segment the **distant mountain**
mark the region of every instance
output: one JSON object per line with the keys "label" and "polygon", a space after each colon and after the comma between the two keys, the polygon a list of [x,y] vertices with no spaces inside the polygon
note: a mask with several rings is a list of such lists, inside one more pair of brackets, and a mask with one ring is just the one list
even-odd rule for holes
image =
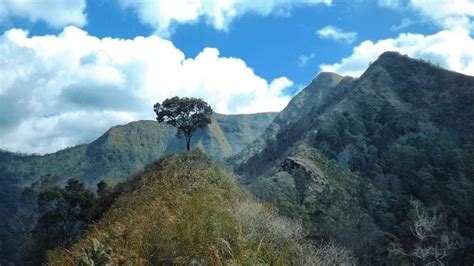
{"label": "distant mountain", "polygon": [[[114,126],[96,140],[89,144],[81,145],[45,155],[19,155],[7,152],[1,152],[0,171],[1,176],[8,175],[17,177],[19,183],[29,182],[36,179],[42,175],[55,175],[65,178],[74,177],[91,184],[95,184],[98,180],[121,181],[140,170],[145,166],[165,154],[182,152],[186,148],[183,140],[176,137],[176,129],[165,124],[160,124],[155,121],[137,121],[121,126]],[[237,153],[261,134],[275,117],[276,113],[260,113],[247,115],[229,115],[215,114],[212,119],[213,123],[203,129],[199,129],[192,138],[192,147],[199,147],[208,154],[218,159]]]}
{"label": "distant mountain", "polygon": [[[474,110],[474,78],[440,68],[425,61],[417,60],[392,52],[386,52],[375,61],[360,78],[355,79],[330,73],[320,73],[307,88],[303,89],[275,119],[262,136],[229,160],[250,190],[262,198],[276,203],[284,214],[303,219],[314,238],[335,239],[354,251],[363,264],[400,263],[426,263],[437,260],[442,252],[448,254],[440,260],[449,264],[474,263],[474,214],[470,210],[474,209]],[[417,217],[423,213],[437,221],[437,228],[445,231],[422,243],[413,232]],[[415,258],[414,254],[419,246],[428,254],[423,259]],[[425,213],[418,206],[423,206]]]}
{"label": "distant mountain", "polygon": [[[20,155],[0,150],[0,211],[7,217],[12,217],[16,211],[19,203],[20,193],[27,184],[31,184],[42,176],[50,175],[59,177],[58,182],[64,183],[68,178],[74,177],[94,188],[99,181],[104,180],[112,184],[122,181],[140,171],[147,165],[166,154],[183,152],[186,148],[184,140],[176,138],[176,128],[153,121],[137,121],[125,125],[113,127],[92,143],[69,148],[48,155]],[[237,153],[261,134],[275,117],[276,113],[260,113],[245,115],[229,115],[215,114],[212,118],[212,122],[208,127],[198,130],[192,138],[192,147],[199,147],[210,155],[218,159]],[[0,247],[6,247],[2,250],[7,254],[14,253],[7,247],[16,248],[8,244],[7,238],[2,236],[9,234],[15,235],[14,225],[10,219],[0,219]],[[0,264],[4,255],[0,253]]]}

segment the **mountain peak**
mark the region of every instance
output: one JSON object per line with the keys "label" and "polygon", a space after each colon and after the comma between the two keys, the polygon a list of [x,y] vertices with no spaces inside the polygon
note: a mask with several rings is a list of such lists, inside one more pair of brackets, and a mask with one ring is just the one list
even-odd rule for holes
{"label": "mountain peak", "polygon": [[412,58],[405,54],[402,55],[401,53],[393,51],[387,51],[383,53],[382,53],[372,65],[381,65],[385,67],[396,66],[410,65],[414,63],[418,64],[420,63],[429,65],[433,65],[428,61],[426,61],[419,59]]}
{"label": "mountain peak", "polygon": [[327,84],[333,84],[335,85],[340,82],[343,78],[344,77],[336,73],[330,72],[320,72],[313,80],[312,82],[322,84],[320,83]]}
{"label": "mountain peak", "polygon": [[398,52],[392,51],[386,51],[380,55],[376,61],[372,64],[367,71],[367,72],[375,66],[381,66],[386,70],[390,72],[396,71],[405,75],[416,75],[425,74],[429,72],[429,76],[436,74],[450,75],[452,74],[465,76],[463,74],[445,69],[440,66],[439,62],[431,61],[428,59],[415,58],[411,57],[406,54],[402,54]]}
{"label": "mountain peak", "polygon": [[438,62],[425,59],[409,57],[408,55],[392,51],[386,51],[380,55],[376,61],[372,63],[368,69],[364,72],[363,76],[373,78],[372,75],[388,75],[390,80],[409,80],[418,84],[427,83],[431,83],[436,84],[441,82],[456,83],[458,78],[462,80],[466,78],[471,79],[473,77],[461,73],[446,69],[440,66]]}
{"label": "mountain peak", "polygon": [[401,53],[394,51],[384,51],[379,57],[379,59],[388,58],[409,58],[407,54],[403,55]]}

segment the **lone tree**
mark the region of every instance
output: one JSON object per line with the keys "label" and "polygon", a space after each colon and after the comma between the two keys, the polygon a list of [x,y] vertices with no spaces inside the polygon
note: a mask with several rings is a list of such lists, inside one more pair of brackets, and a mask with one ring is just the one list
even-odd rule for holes
{"label": "lone tree", "polygon": [[201,99],[195,98],[189,98],[185,97],[181,98],[177,97],[173,97],[165,100],[162,104],[158,103],[154,104],[154,110],[157,116],[156,120],[160,123],[164,122],[178,129],[177,137],[179,137],[184,135],[188,152],[190,149],[190,145],[192,136],[197,129],[205,126],[211,123],[210,117],[213,112],[212,108],[207,103]]}

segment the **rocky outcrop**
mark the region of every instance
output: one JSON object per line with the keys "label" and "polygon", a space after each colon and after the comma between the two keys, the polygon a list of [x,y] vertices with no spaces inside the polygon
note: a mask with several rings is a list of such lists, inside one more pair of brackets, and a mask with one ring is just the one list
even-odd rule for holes
{"label": "rocky outcrop", "polygon": [[294,180],[296,190],[297,190],[300,205],[302,204],[306,196],[310,193],[316,192],[321,193],[326,185],[328,185],[327,179],[319,167],[318,167],[312,162],[303,158],[290,156],[285,159],[281,167],[280,166],[280,171],[284,171],[290,173]]}

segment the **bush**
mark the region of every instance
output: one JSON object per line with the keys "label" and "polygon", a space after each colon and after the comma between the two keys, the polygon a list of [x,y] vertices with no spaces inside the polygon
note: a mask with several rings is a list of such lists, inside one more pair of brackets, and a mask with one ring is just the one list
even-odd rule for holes
{"label": "bush", "polygon": [[110,252],[111,254],[111,248],[100,243],[97,239],[93,238],[92,243],[90,247],[86,249],[83,249],[84,253],[84,255],[81,259],[79,265],[84,266],[105,266],[111,259]]}

